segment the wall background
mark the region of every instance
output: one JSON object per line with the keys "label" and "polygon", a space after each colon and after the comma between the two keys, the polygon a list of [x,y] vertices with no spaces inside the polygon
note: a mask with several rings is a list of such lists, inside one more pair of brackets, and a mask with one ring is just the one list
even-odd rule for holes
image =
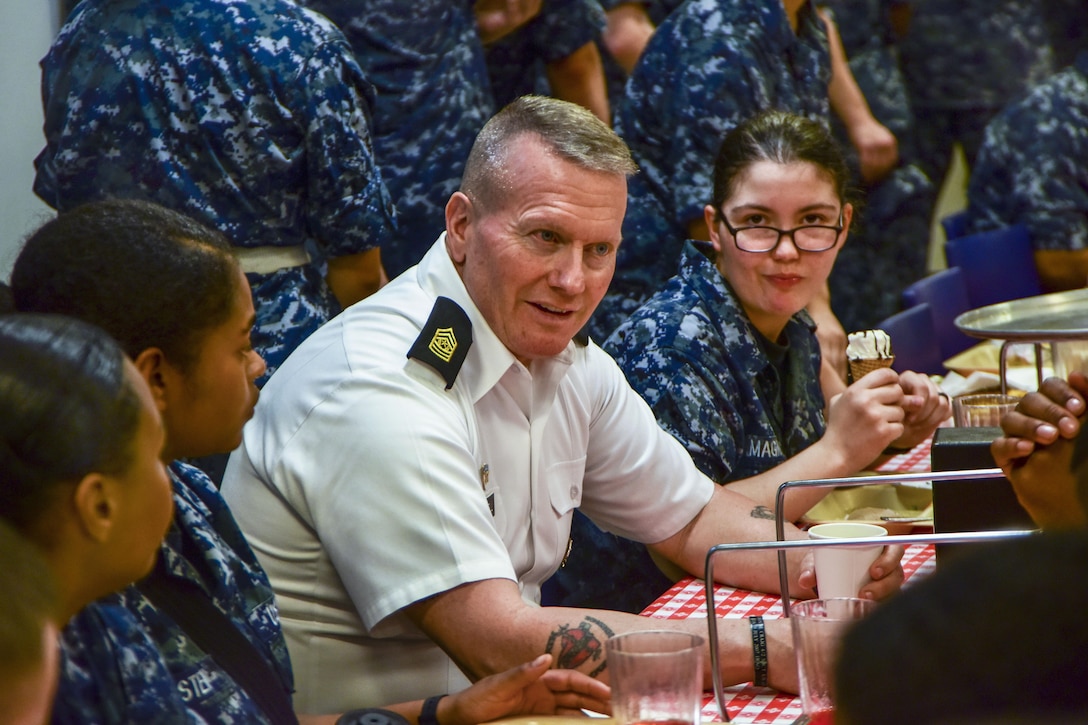
{"label": "wall background", "polygon": [[35,197],[31,189],[34,176],[33,160],[43,146],[41,107],[39,87],[41,73],[37,63],[46,52],[60,24],[60,10],[58,0],[0,0],[0,279],[7,280],[11,266],[25,236],[51,216],[52,210]]}

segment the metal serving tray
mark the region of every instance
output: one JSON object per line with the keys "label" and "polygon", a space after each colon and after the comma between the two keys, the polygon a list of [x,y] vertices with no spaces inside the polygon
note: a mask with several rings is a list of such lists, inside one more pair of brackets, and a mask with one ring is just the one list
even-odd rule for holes
{"label": "metal serving tray", "polygon": [[966,334],[976,338],[1005,340],[1011,342],[1040,342],[1088,339],[1088,288],[1086,288],[1008,301],[968,311],[956,317],[954,322],[957,328]]}

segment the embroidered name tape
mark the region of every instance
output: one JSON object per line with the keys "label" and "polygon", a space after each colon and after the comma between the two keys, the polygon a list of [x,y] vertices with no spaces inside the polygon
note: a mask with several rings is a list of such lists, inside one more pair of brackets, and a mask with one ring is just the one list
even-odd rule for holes
{"label": "embroidered name tape", "polygon": [[452,387],[472,343],[472,325],[468,316],[460,306],[447,297],[438,297],[426,322],[407,355],[431,367],[441,375],[445,381],[447,390]]}

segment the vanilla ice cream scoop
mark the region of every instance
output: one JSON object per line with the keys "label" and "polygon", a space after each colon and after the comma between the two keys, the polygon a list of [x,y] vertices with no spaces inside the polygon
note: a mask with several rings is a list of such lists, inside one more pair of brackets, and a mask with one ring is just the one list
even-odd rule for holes
{"label": "vanilla ice cream scoop", "polygon": [[854,382],[866,374],[874,370],[891,366],[895,359],[892,349],[891,338],[885,331],[878,329],[871,329],[848,334],[847,351],[849,382]]}

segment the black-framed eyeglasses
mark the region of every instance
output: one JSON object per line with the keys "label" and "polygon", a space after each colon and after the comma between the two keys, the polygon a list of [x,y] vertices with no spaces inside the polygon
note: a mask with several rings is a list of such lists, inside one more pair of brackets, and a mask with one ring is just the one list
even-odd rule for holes
{"label": "black-framed eyeglasses", "polygon": [[759,225],[733,228],[723,214],[719,212],[719,218],[734,239],[735,246],[742,251],[757,253],[769,253],[775,250],[784,236],[789,236],[795,247],[800,251],[813,252],[827,251],[836,245],[843,230],[843,209],[840,208],[838,222],[836,226],[820,225],[804,225],[789,229],[780,229],[776,227]]}

